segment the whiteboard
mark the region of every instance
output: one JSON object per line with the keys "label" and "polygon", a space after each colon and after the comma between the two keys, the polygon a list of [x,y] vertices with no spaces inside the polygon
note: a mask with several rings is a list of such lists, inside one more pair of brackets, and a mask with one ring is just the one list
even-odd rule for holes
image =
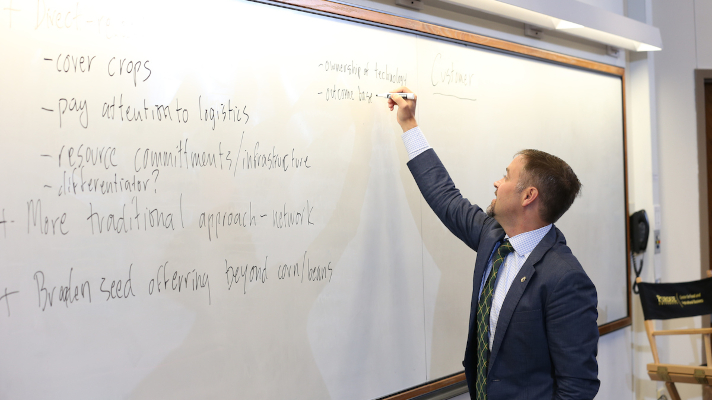
{"label": "whiteboard", "polygon": [[189,7],[161,1],[122,2],[16,1],[0,14],[0,115],[3,156],[0,160],[0,334],[0,398],[175,398],[358,399],[379,397],[462,370],[475,253],[450,236],[425,205],[405,165],[407,161],[395,117],[375,95],[405,84],[419,93],[418,118],[422,128],[465,195],[477,203],[490,202],[493,183],[518,149],[536,147],[567,159],[584,183],[584,194],[558,224],[598,289],[600,324],[627,316],[625,277],[625,213],[621,78],[536,61],[399,32],[250,2],[213,0]]}

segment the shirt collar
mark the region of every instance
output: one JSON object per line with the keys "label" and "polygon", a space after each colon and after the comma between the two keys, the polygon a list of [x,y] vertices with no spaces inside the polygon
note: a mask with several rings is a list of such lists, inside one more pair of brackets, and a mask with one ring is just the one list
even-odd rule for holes
{"label": "shirt collar", "polygon": [[518,256],[523,256],[531,253],[552,227],[552,223],[535,230],[522,233],[510,238],[508,235],[505,235],[505,240],[508,239]]}

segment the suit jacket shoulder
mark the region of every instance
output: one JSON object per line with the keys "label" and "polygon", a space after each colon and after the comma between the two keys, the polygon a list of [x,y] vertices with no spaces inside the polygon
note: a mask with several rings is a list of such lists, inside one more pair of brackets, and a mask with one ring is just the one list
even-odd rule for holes
{"label": "suit jacket shoulder", "polygon": [[493,244],[504,236],[504,232],[495,219],[490,217],[478,206],[471,203],[460,193],[437,155],[433,149],[429,149],[408,162],[408,166],[425,200],[447,228],[472,249],[479,253],[481,241],[487,245]]}

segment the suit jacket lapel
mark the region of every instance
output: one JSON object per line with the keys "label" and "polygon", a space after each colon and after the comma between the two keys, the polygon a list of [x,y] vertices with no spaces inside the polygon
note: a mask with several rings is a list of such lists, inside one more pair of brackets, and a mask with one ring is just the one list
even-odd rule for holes
{"label": "suit jacket lapel", "polygon": [[[557,235],[556,229],[554,225],[532,252],[529,256],[514,280],[504,300],[499,316],[488,365],[488,373],[495,361],[513,314],[525,290],[536,271],[534,267],[541,259],[548,250],[555,244]],[[524,277],[528,278],[523,282],[520,280]]]}

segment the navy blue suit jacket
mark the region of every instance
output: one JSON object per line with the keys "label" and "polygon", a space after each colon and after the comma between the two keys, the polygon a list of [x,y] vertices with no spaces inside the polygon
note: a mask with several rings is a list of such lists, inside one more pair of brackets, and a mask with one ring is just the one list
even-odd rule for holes
{"label": "navy blue suit jacket", "polygon": [[[564,236],[556,227],[552,227],[530,255],[515,279],[504,300],[497,325],[488,367],[487,386],[488,400],[549,399],[594,399],[599,387],[598,369],[596,358],[598,341],[596,289],[567,245]],[[426,201],[448,229],[477,253],[473,282],[473,288],[467,345],[463,364],[471,394],[475,392],[476,356],[476,327],[475,318],[480,285],[492,251],[505,236],[505,232],[495,219],[487,216],[481,208],[472,204],[460,194],[434,151],[430,149],[410,161],[408,165]]]}

